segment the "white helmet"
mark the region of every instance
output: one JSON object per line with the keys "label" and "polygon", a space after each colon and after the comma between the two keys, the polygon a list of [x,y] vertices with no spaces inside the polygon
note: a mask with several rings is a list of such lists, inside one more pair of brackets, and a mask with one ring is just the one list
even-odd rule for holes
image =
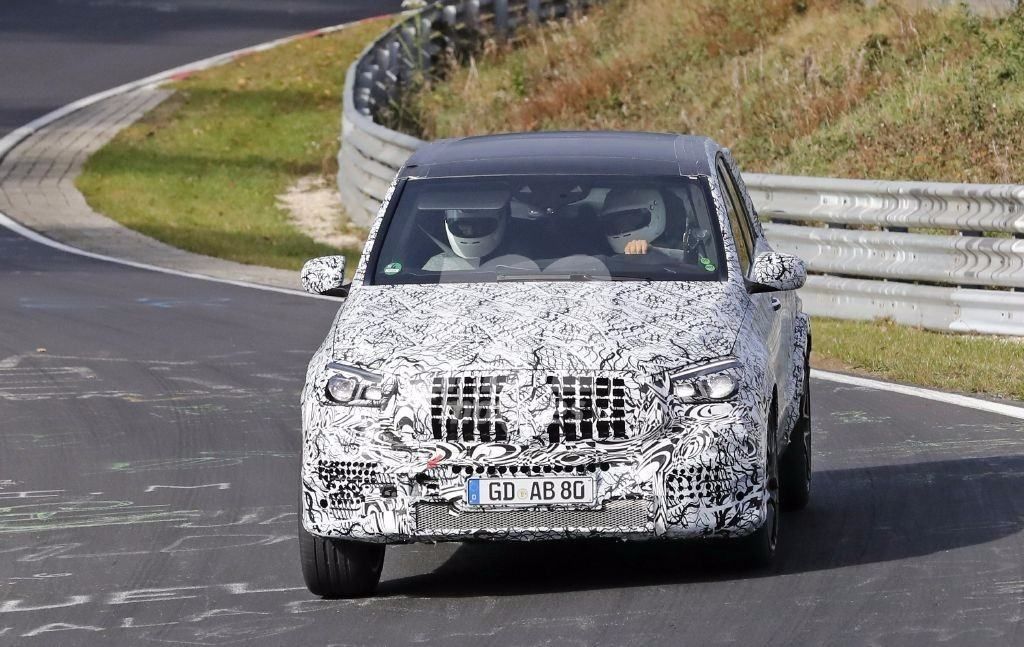
{"label": "white helmet", "polygon": [[600,216],[600,221],[608,241],[616,253],[622,254],[630,241],[639,239],[651,242],[661,236],[666,226],[666,210],[663,198],[657,189],[613,189],[607,194]]}
{"label": "white helmet", "polygon": [[490,254],[499,246],[507,226],[509,209],[507,204],[495,209],[445,209],[445,228],[449,242],[454,253],[463,259],[479,259]]}

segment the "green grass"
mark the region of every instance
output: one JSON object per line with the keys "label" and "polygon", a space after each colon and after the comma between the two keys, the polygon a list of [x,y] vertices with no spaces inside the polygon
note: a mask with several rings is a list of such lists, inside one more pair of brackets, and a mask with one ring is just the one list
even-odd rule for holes
{"label": "green grass", "polygon": [[894,381],[929,386],[952,391],[983,394],[1024,400],[1024,339],[961,335],[934,332],[894,324],[888,321],[860,322],[815,318],[812,323],[813,345],[812,365],[827,369],[835,369],[874,374]]}
{"label": "green grass", "polygon": [[342,86],[347,65],[368,42],[391,23],[386,19],[354,26],[337,33],[298,41],[267,52],[252,55],[174,83],[175,95],[117,136],[88,161],[76,184],[92,207],[127,226],[179,248],[245,263],[296,270],[309,257],[343,252],[353,261],[359,250],[339,250],[317,243],[291,225],[286,214],[275,206],[275,197],[299,177],[320,174],[335,180]]}

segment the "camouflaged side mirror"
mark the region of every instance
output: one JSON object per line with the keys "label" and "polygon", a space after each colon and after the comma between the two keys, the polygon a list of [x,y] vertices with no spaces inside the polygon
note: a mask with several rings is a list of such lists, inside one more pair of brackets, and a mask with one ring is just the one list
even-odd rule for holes
{"label": "camouflaged side mirror", "polygon": [[759,254],[755,259],[750,271],[750,275],[746,282],[749,293],[756,293],[797,290],[805,284],[807,276],[805,265],[801,259],[793,255],[774,251]]}
{"label": "camouflaged side mirror", "polygon": [[305,291],[313,294],[344,297],[348,295],[348,285],[344,283],[346,260],[344,256],[325,256],[308,260],[304,265],[300,275],[302,285]]}

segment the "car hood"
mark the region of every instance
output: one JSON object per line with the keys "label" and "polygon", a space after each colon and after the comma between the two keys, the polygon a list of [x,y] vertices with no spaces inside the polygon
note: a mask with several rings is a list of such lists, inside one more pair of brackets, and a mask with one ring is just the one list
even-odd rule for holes
{"label": "car hood", "polygon": [[391,374],[507,369],[511,370],[626,371],[653,373],[720,357],[732,350],[749,301],[727,282],[594,282],[495,283],[382,286],[365,286],[353,289],[334,324],[332,356],[338,361]]}

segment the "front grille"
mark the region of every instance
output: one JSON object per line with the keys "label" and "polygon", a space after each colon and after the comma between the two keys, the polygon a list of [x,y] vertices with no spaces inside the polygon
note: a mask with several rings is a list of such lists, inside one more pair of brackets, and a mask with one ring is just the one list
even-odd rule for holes
{"label": "front grille", "polygon": [[432,385],[431,414],[431,430],[435,440],[458,441],[508,441],[507,423],[498,411],[499,399],[507,378],[503,376],[443,376],[434,378]]}
{"label": "front grille", "polygon": [[435,376],[431,379],[430,435],[434,440],[453,442],[513,442],[520,438],[521,424],[540,423],[540,439],[553,444],[569,441],[627,438],[626,396],[627,380],[624,376],[594,375],[549,375],[525,372],[505,376],[471,375]]}
{"label": "front grille", "polygon": [[626,438],[625,403],[625,382],[623,378],[613,377],[566,376],[548,376],[547,381],[555,397],[556,407],[553,420],[548,428],[549,441],[553,444],[563,441],[616,438]]}
{"label": "front grille", "polygon": [[420,503],[416,505],[416,516],[417,532],[426,533],[472,530],[525,530],[600,529],[645,531],[648,520],[647,502],[642,499],[608,501],[601,510],[535,509],[494,510],[468,511],[452,515],[452,508],[444,503]]}

